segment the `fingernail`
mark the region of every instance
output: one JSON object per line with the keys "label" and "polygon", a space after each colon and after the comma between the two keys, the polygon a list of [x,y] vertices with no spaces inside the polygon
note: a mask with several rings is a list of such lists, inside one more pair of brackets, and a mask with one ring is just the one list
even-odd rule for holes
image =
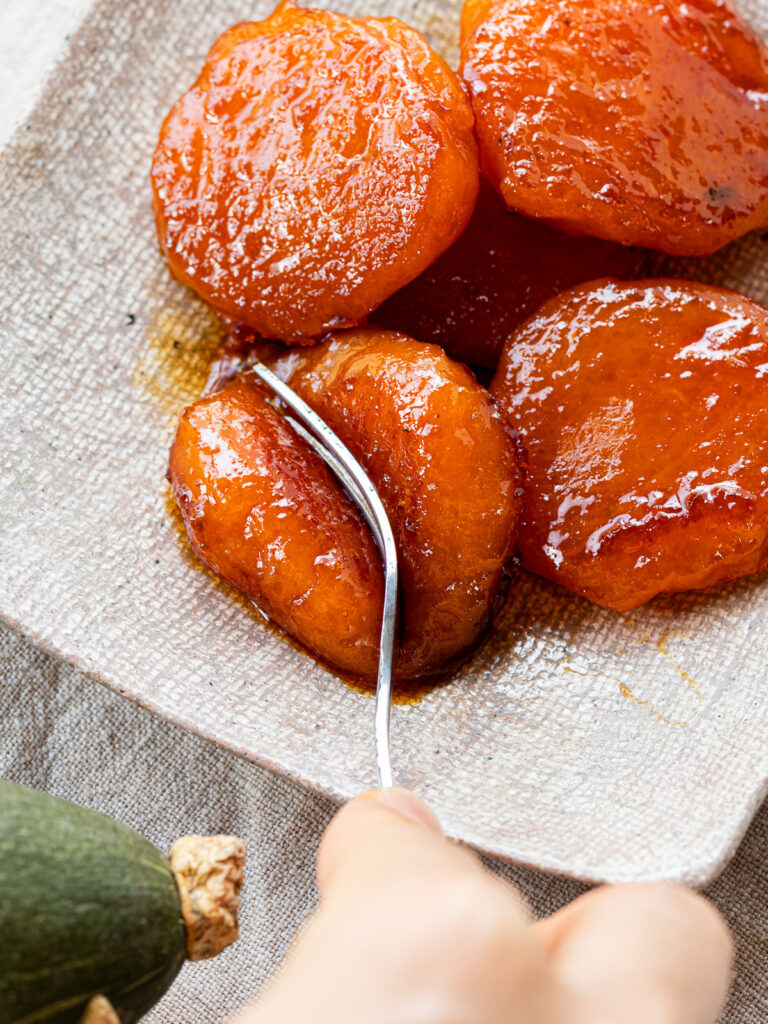
{"label": "fingernail", "polygon": [[426,828],[436,834],[443,835],[440,823],[433,811],[419,798],[409,790],[399,787],[374,790],[369,794],[376,802],[390,810]]}

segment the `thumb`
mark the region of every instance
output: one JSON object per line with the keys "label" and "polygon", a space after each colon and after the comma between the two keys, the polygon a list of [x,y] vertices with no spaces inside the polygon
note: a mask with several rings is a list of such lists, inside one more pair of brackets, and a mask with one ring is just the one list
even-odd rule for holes
{"label": "thumb", "polygon": [[534,926],[548,950],[558,976],[573,992],[582,995],[587,1003],[602,1010],[601,1020],[632,1022],[661,1021],[677,1024],[709,1024],[719,1018],[728,991],[733,945],[726,925],[713,905],[697,894],[681,887],[661,884],[606,886],[589,892],[552,917]]}
{"label": "thumb", "polygon": [[366,792],[344,806],[329,825],[320,846],[317,863],[317,878],[321,896],[325,896],[332,890],[366,887],[381,880],[406,873],[412,878],[424,875],[434,878],[436,873],[453,874],[457,871],[482,871],[480,864],[474,855],[447,842],[444,837],[438,819],[425,803],[408,790],[396,787]]}

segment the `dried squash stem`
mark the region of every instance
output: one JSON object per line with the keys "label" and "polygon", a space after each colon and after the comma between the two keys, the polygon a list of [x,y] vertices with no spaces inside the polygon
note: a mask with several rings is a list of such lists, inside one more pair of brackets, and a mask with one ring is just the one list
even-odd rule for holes
{"label": "dried squash stem", "polygon": [[192,961],[214,957],[238,938],[238,921],[239,893],[242,885],[245,854],[245,842],[233,836],[200,837],[190,836],[178,840],[171,849],[169,856],[171,868],[176,879],[181,899],[182,912],[187,934],[187,957]]}
{"label": "dried squash stem", "polygon": [[92,997],[81,1019],[81,1024],[121,1024],[117,1015],[110,1002],[102,995]]}

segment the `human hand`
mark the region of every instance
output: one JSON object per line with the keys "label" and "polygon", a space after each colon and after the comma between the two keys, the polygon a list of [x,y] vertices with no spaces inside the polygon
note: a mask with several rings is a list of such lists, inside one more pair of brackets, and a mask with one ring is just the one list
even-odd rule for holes
{"label": "human hand", "polygon": [[239,1017],[237,1024],[491,1024],[714,1024],[727,995],[733,945],[723,919],[708,901],[687,889],[659,884],[615,886],[593,890],[547,920],[534,924],[518,892],[485,870],[476,855],[445,840],[433,813],[409,791],[393,789],[367,793],[343,807],[328,828],[318,855],[319,909],[305,926],[283,971],[263,998]]}

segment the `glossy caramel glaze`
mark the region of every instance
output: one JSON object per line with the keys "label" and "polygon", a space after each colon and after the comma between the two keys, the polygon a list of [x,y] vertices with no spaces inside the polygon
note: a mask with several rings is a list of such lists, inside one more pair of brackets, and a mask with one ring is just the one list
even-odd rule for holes
{"label": "glossy caramel glaze", "polygon": [[243,591],[271,620],[321,660],[354,677],[375,678],[378,661],[378,641],[383,603],[383,576],[378,552],[355,507],[321,460],[297,435],[254,384],[235,380],[218,393],[195,402],[183,411],[170,455],[169,478],[194,551],[215,574]]}
{"label": "glossy caramel glaze", "polygon": [[467,0],[463,15],[462,73],[473,98],[483,169],[511,208],[546,220],[567,230],[680,255],[707,255],[746,232],[768,224],[768,49],[725,0],[497,0]]}
{"label": "glossy caramel glaze", "polygon": [[470,218],[478,189],[478,167],[471,106],[458,78],[417,33],[394,18],[357,20],[322,10],[301,9],[286,1],[265,21],[243,23],[226,32],[215,44],[195,85],[178,101],[163,124],[152,167],[155,212],[160,241],[174,275],[216,309],[248,325],[262,336],[303,343],[330,329],[356,324],[392,293],[418,275],[458,237]]}
{"label": "glossy caramel glaze", "polygon": [[516,523],[520,507],[522,475],[516,439],[498,413],[488,393],[464,366],[453,362],[436,346],[422,344],[395,333],[372,328],[331,336],[312,349],[296,349],[270,361],[277,373],[324,418],[365,466],[388,511],[397,540],[400,559],[403,636],[397,671],[400,678],[413,679],[434,673],[469,652],[478,641],[490,619],[502,579],[503,568],[514,547]]}
{"label": "glossy caramel glaze", "polygon": [[726,289],[668,279],[625,284],[606,279],[573,289],[550,301],[509,339],[491,389],[524,440],[530,465],[518,543],[524,565],[606,607],[625,612],[661,593],[705,588],[755,572],[768,561],[768,311]]}
{"label": "glossy caramel glaze", "polygon": [[509,212],[492,187],[483,180],[476,209],[466,231],[442,257],[415,280],[386,301],[371,317],[376,324],[443,347],[452,358],[477,366],[496,367],[508,335],[545,301],[571,285],[609,275],[619,278],[641,278],[650,262],[648,252],[591,238],[571,238],[541,222]]}

